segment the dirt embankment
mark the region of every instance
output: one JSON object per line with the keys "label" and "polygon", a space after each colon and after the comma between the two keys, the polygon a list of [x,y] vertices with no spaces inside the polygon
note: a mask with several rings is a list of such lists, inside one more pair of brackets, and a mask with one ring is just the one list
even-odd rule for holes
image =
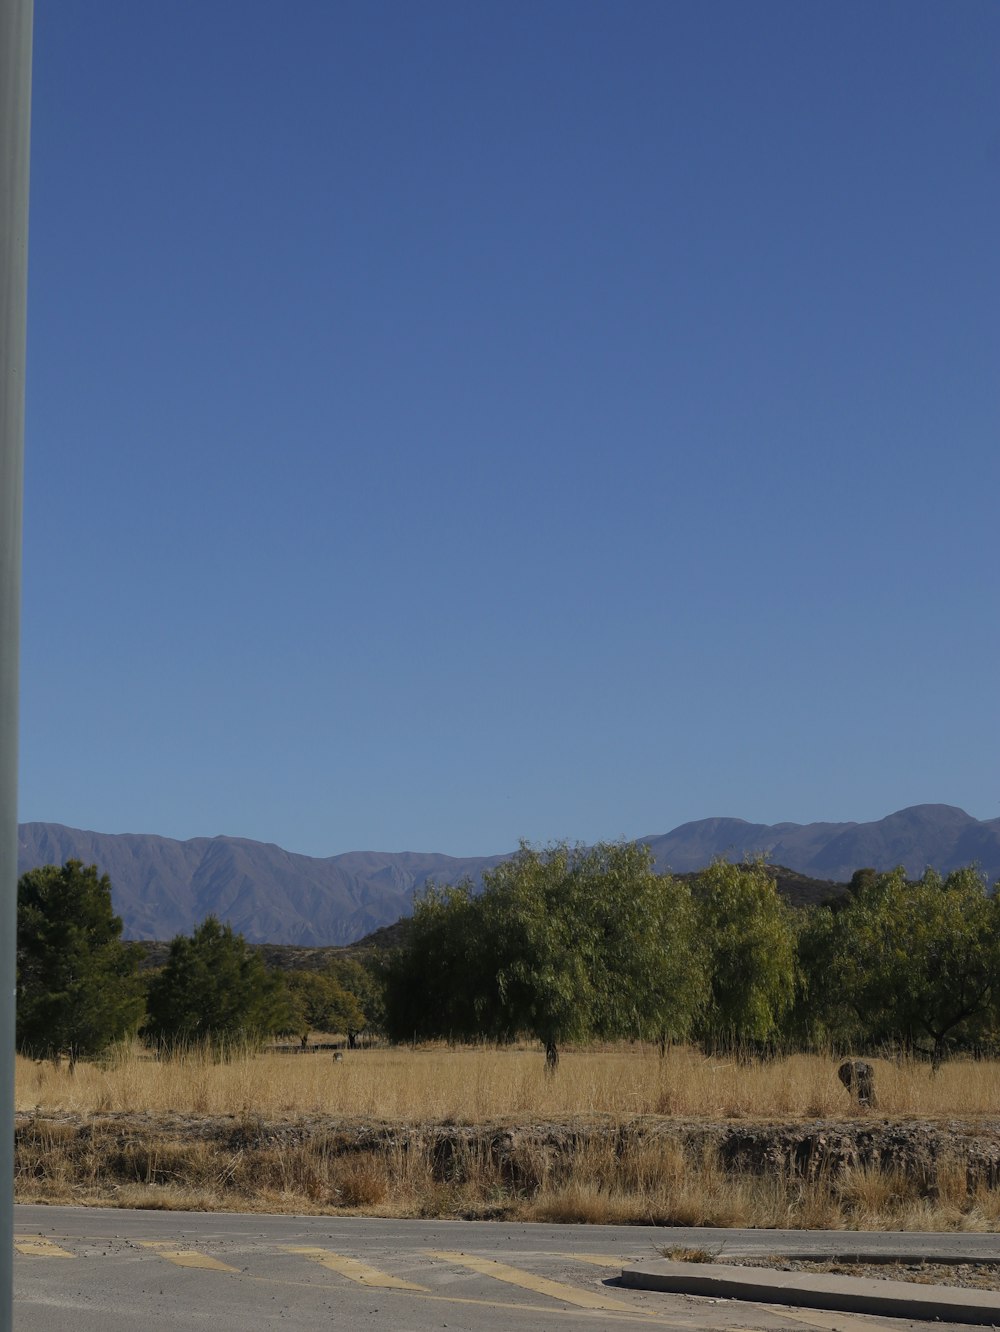
{"label": "dirt embankment", "polygon": [[689,1149],[699,1142],[713,1146],[726,1169],[760,1174],[776,1171],[795,1178],[811,1179],[821,1173],[834,1178],[854,1169],[899,1173],[913,1180],[931,1182],[943,1166],[965,1165],[970,1186],[995,1187],[1000,1180],[1000,1120],[883,1120],[868,1118],[848,1121],[812,1121],[803,1123],[723,1124],[692,1126],[683,1131]]}
{"label": "dirt embankment", "polygon": [[791,1123],[687,1121],[648,1116],[621,1123],[602,1118],[483,1125],[429,1124],[411,1125],[317,1117],[268,1122],[258,1118],[122,1113],[81,1115],[32,1113],[16,1117],[16,1160],[20,1192],[56,1175],[68,1186],[75,1179],[108,1189],[138,1183],[190,1182],[212,1177],[222,1188],[258,1165],[263,1176],[273,1172],[276,1163],[309,1157],[324,1162],[382,1161],[401,1171],[419,1160],[432,1179],[446,1181],[468,1175],[473,1165],[497,1184],[529,1194],[547,1180],[569,1178],[583,1161],[627,1164],[663,1153],[681,1156],[697,1169],[710,1160],[716,1170],[732,1176],[780,1176],[787,1180],[836,1180],[853,1170],[890,1173],[907,1178],[918,1191],[932,1195],[941,1170],[964,1171],[969,1190],[1000,1184],[1000,1120],[948,1121],[862,1119]]}

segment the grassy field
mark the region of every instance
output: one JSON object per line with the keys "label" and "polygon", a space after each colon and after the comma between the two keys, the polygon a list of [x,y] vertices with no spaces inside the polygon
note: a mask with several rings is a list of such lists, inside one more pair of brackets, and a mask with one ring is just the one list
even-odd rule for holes
{"label": "grassy field", "polygon": [[[92,1112],[115,1111],[237,1115],[251,1113],[269,1118],[319,1114],[411,1122],[479,1123],[521,1118],[561,1118],[597,1114],[631,1118],[642,1115],[793,1120],[850,1116],[851,1100],[836,1076],[837,1059],[808,1055],[744,1064],[683,1048],[670,1050],[662,1060],[652,1046],[565,1052],[556,1077],[547,1077],[538,1048],[387,1048],[345,1052],[341,1063],[327,1053],[284,1054],[243,1052],[222,1063],[198,1050],[162,1062],[131,1046],[116,1051],[104,1061],[80,1064],[76,1069],[18,1058],[16,1074],[16,1106],[20,1110]],[[874,1060],[879,1113],[889,1116],[949,1117],[992,1116],[1000,1114],[1000,1062],[963,1060],[946,1063],[935,1076],[925,1062]]]}
{"label": "grassy field", "polygon": [[362,1211],[367,1213],[702,1225],[993,1230],[1000,1224],[1000,1191],[969,1170],[960,1150],[915,1169],[883,1156],[875,1166],[813,1159],[802,1169],[726,1168],[710,1141],[697,1138],[697,1126],[809,1125],[813,1120],[863,1134],[868,1124],[950,1140],[952,1120],[985,1141],[996,1139],[1000,1105],[1000,1062],[954,1061],[935,1075],[922,1063],[875,1060],[878,1111],[859,1116],[836,1076],[837,1060],[807,1055],[756,1064],[709,1058],[695,1051],[622,1047],[565,1052],[556,1077],[546,1077],[542,1054],[534,1049],[386,1049],[311,1054],[239,1053],[221,1063],[198,1051],[160,1062],[133,1048],[75,1069],[19,1059],[17,1193],[20,1200],[81,1201],[104,1205],[283,1211]]}

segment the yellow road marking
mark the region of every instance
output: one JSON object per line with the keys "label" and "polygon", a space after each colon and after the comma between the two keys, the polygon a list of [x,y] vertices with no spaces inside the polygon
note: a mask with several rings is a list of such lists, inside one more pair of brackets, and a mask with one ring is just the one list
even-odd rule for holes
{"label": "yellow road marking", "polygon": [[[703,1321],[615,1303],[608,1299],[600,1299],[587,1292],[556,1282],[530,1278],[528,1273],[507,1269],[519,1278],[512,1283],[543,1294],[552,1294],[552,1290],[541,1287],[556,1287],[559,1293],[554,1297],[582,1308],[592,1307],[596,1311],[604,1311],[609,1322],[661,1327],[679,1332],[705,1332],[706,1325]],[[496,1301],[435,1293],[422,1286],[398,1280],[353,1260],[340,1258],[340,1268],[326,1262],[322,1263],[345,1276],[348,1263],[379,1280],[365,1280],[362,1284],[388,1286],[412,1291],[417,1298],[436,1303],[458,1305],[487,1309],[507,1309],[555,1317],[580,1318],[580,1314],[571,1309],[554,1309],[549,1305],[514,1302],[500,1304]],[[174,1249],[170,1241],[138,1241],[142,1246],[181,1266],[233,1272],[237,1270],[195,1251]],[[20,1252],[39,1256],[78,1257],[43,1237],[18,1235],[14,1245]],[[853,1322],[846,1316],[829,1315],[831,1324],[848,1332],[863,1328],[865,1332],[885,1328],[897,1332],[894,1326],[871,1319]],[[307,1289],[314,1288],[310,1283],[268,1276],[257,1276],[247,1273],[245,1278],[259,1285]],[[327,1249],[281,1246],[283,1251],[328,1259],[340,1257]],[[433,1256],[445,1259],[453,1258],[466,1267],[472,1265],[465,1255],[433,1251]],[[594,1301],[592,1306],[582,1305],[578,1298],[570,1302],[567,1291],[578,1297],[584,1294]],[[499,1279],[496,1269],[505,1265],[479,1260],[490,1268],[489,1275]],[[774,1307],[774,1314],[789,1314],[787,1309]],[[723,1328],[730,1326],[720,1319],[713,1326]],[[590,1255],[595,1261],[599,1256],[602,1266],[606,1261],[603,1256]],[[568,1255],[580,1259],[580,1254]]]}
{"label": "yellow road marking", "polygon": [[[501,1303],[494,1300],[436,1294],[430,1291],[416,1291],[412,1298],[423,1301],[468,1306],[493,1310],[512,1310],[542,1314],[548,1318],[565,1317],[575,1319],[578,1325],[582,1314],[576,1309],[562,1309],[513,1301]],[[606,1323],[640,1323],[646,1327],[652,1326],[668,1328],[682,1332],[705,1332],[709,1326],[702,1318],[696,1321],[661,1314],[656,1311],[630,1308],[627,1313],[604,1309]],[[296,1289],[315,1289],[314,1284],[285,1278],[248,1276],[247,1279],[266,1286],[278,1286]],[[745,1325],[741,1324],[732,1332],[741,1332]],[[722,1324],[712,1324],[712,1328],[721,1328]]]}
{"label": "yellow road marking", "polygon": [[426,1250],[433,1257],[468,1268],[473,1271],[581,1308],[626,1312],[633,1316],[642,1311],[598,1293],[530,1273],[495,1260],[453,1251]]}
{"label": "yellow road marking", "polygon": [[73,1259],[76,1255],[62,1248],[51,1241],[40,1236],[14,1235],[14,1248],[18,1253],[29,1256],[66,1258]]}
{"label": "yellow road marking", "polygon": [[338,1254],[324,1248],[309,1246],[279,1246],[286,1252],[301,1255],[362,1285],[374,1287],[426,1292],[426,1287],[388,1274],[352,1258]]}
{"label": "yellow road marking", "polygon": [[[496,1261],[450,1251],[425,1250],[431,1256],[580,1308],[606,1312],[614,1322],[635,1322],[687,1332],[704,1332],[704,1321],[631,1306],[564,1283],[537,1276]],[[424,1287],[392,1276],[354,1260],[317,1247],[279,1246],[285,1252],[300,1254],[363,1285],[408,1290],[431,1302],[575,1317],[571,1311],[517,1302],[500,1305],[492,1300],[437,1294]],[[736,1302],[745,1309],[755,1307],[780,1319],[837,1332],[897,1332],[896,1323],[869,1317],[860,1318],[831,1311],[791,1309],[786,1306]],[[172,1248],[172,1241],[137,1241],[165,1259],[183,1267],[238,1273],[237,1269],[197,1251]],[[78,1257],[42,1236],[14,1235],[14,1248],[23,1255],[72,1259]],[[555,1252],[553,1256],[586,1262],[598,1266],[615,1266],[624,1260],[618,1255]],[[307,1288],[308,1283],[246,1274],[257,1284]],[[720,1330],[744,1326],[730,1324],[721,1310],[712,1325]]]}
{"label": "yellow road marking", "polygon": [[791,1319],[796,1322],[812,1327],[826,1329],[830,1332],[876,1332],[880,1329],[889,1330],[894,1329],[899,1325],[868,1316],[859,1318],[833,1311],[828,1312],[820,1310],[804,1310],[798,1307],[792,1310],[783,1305],[768,1304],[761,1302],[754,1302],[754,1306],[766,1312]]}
{"label": "yellow road marking", "polygon": [[187,1268],[234,1273],[239,1270],[217,1259],[194,1250],[172,1248],[171,1242],[161,1241],[138,1241],[141,1246],[153,1250],[159,1256],[176,1265]]}

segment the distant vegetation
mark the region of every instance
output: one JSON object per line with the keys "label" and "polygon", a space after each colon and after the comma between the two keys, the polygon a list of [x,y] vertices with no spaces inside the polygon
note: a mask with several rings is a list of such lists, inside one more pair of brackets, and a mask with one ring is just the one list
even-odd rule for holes
{"label": "distant vegetation", "polygon": [[395,1042],[434,1039],[506,1043],[528,1036],[542,1042],[551,1071],[565,1046],[590,1041],[696,1042],[708,1050],[767,1054],[780,1050],[897,1048],[928,1056],[936,1067],[953,1050],[994,1048],[1000,1028],[1000,905],[974,867],[908,881],[903,872],[857,871],[845,893],[824,903],[793,907],[779,892],[769,866],[718,861],[700,873],[679,878],[655,874],[649,851],[629,842],[590,847],[528,847],[484,874],[482,893],[469,884],[426,890],[417,900],[413,917],[356,950],[257,949],[212,916],[152,960],[140,946],[123,944],[107,877],[77,861],[30,871],[20,880],[18,908],[18,1046],[37,1057],[88,1057],[137,1032],[154,1047],[261,1040],[282,1034],[306,1043],[312,1031],[340,1031],[353,1044],[365,1029]]}

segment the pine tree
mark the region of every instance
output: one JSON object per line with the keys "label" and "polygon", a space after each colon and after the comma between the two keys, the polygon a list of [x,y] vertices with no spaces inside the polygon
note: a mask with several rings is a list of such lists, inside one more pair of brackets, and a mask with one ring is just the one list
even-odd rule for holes
{"label": "pine tree", "polygon": [[177,936],[171,943],[167,964],[150,986],[144,1035],[151,1043],[168,1044],[189,1041],[251,1039],[290,1028],[291,1016],[287,993],[280,977],[268,971],[258,952],[228,925],[223,925],[211,915],[189,936]]}
{"label": "pine tree", "polygon": [[122,920],[113,912],[110,880],[93,865],[86,867],[74,859],[61,866],[50,865],[27,872],[18,883],[17,994],[17,1047],[42,1058],[68,1054],[72,1065],[79,1057],[95,1055],[137,1028],[143,1009],[137,950],[121,943]]}

